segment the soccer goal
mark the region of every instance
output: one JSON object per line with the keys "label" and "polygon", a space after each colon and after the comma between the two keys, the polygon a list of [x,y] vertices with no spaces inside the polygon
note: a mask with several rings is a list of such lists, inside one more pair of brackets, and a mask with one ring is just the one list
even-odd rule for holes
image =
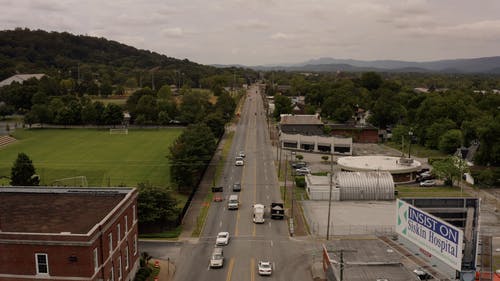
{"label": "soccer goal", "polygon": [[75,176],[77,177],[73,177],[58,179],[54,181],[53,181],[51,185],[56,186],[69,186],[78,187],[76,186],[83,187],[88,187],[88,184],[86,176]]}
{"label": "soccer goal", "polygon": [[109,135],[116,134],[123,134],[128,135],[128,128],[113,128],[109,129]]}

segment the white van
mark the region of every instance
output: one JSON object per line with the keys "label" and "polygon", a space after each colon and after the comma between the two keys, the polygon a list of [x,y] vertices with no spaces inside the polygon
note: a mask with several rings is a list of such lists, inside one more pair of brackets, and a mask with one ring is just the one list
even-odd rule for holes
{"label": "white van", "polygon": [[239,207],[239,202],[238,195],[234,194],[229,196],[228,205],[228,209],[231,210],[238,209]]}
{"label": "white van", "polygon": [[213,250],[210,260],[210,266],[211,268],[218,267],[222,267],[224,262],[223,249],[219,247],[215,247]]}
{"label": "white van", "polygon": [[265,222],[264,215],[264,205],[260,204],[256,204],[254,205],[253,206],[253,222],[256,223],[263,223]]}

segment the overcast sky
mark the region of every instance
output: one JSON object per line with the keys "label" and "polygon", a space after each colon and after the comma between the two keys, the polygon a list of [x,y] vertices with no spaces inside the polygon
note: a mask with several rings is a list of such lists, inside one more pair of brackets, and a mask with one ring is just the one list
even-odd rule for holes
{"label": "overcast sky", "polygon": [[386,59],[421,61],[456,58],[467,58],[500,55],[500,0],[271,0],[77,0],[0,0],[0,29],[11,29],[21,27],[51,31],[66,31],[72,33],[103,37],[143,49],[147,49],[176,58],[186,59],[205,64],[241,64],[250,65],[298,62],[320,57],[347,58],[367,60]]}

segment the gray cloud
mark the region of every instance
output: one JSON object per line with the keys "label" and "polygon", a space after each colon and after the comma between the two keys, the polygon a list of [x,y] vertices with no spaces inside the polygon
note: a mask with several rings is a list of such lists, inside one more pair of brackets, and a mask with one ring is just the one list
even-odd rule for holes
{"label": "gray cloud", "polygon": [[[127,0],[102,1],[98,0],[77,1],[73,0],[0,0],[3,11],[0,21],[0,29],[20,27],[60,31],[104,37],[137,47],[154,51],[174,57],[185,58],[202,63],[224,63],[263,64],[277,62],[292,62],[327,56],[339,58],[424,60],[499,55],[498,46],[500,39],[500,0],[482,0],[480,5],[469,0],[256,0],[149,0],[145,1]],[[455,46],[450,50],[449,44]]]}

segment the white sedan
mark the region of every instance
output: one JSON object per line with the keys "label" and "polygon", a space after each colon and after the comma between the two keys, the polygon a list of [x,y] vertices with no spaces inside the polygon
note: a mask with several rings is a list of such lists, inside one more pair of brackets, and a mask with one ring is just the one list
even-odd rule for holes
{"label": "white sedan", "polygon": [[268,275],[268,276],[272,274],[273,266],[271,262],[267,261],[259,261],[258,266],[258,271],[259,275]]}
{"label": "white sedan", "polygon": [[216,239],[216,245],[228,245],[229,241],[229,232],[219,232]]}
{"label": "white sedan", "polygon": [[423,187],[429,187],[437,185],[435,184],[437,183],[433,180],[426,180],[421,182],[420,181],[420,186]]}
{"label": "white sedan", "polygon": [[297,175],[303,175],[310,174],[311,172],[311,170],[310,169],[306,167],[301,167],[303,168],[296,169],[295,171]]}

